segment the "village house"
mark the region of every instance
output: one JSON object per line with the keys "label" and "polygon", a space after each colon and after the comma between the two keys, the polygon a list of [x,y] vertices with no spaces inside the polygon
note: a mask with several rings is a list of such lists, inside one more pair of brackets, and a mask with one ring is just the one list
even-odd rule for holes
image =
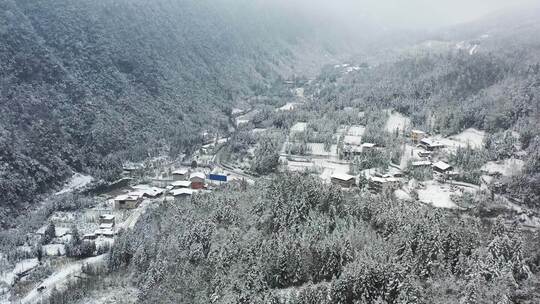
{"label": "village house", "polygon": [[114,229],[110,228],[99,228],[101,229],[97,229],[94,233],[96,236],[113,237],[114,237],[115,233]]}
{"label": "village house", "polygon": [[435,141],[429,138],[425,138],[421,140],[419,145],[428,151],[435,151],[444,148],[444,145],[441,143],[437,141]]}
{"label": "village house", "polygon": [[170,190],[186,188],[190,188],[191,186],[191,181],[189,180],[179,180],[181,181],[176,181],[171,183],[170,186],[172,186],[172,188]]}
{"label": "village house", "polygon": [[137,195],[130,194],[126,194],[124,195],[120,195],[115,198],[114,199],[114,208],[119,210],[124,209],[133,209],[137,208],[142,201],[144,197]]}
{"label": "village house", "polygon": [[194,189],[203,189],[205,186],[205,174],[201,172],[193,172],[190,176],[191,188]]}
{"label": "village house", "polygon": [[370,177],[369,180],[369,189],[374,191],[378,193],[381,193],[387,190],[394,190],[398,189],[401,185],[399,179],[392,177]]}
{"label": "village house", "polygon": [[331,177],[331,182],[336,185],[338,185],[345,188],[351,188],[355,186],[356,184],[356,177],[351,175],[345,174],[333,174]]}
{"label": "village house", "polygon": [[142,166],[137,164],[128,163],[123,165],[123,169],[122,174],[124,177],[133,177],[139,174],[140,172],[143,168]]}
{"label": "village house", "polygon": [[423,139],[427,137],[427,133],[423,131],[419,130],[412,130],[411,133],[411,138],[414,143],[418,143],[419,142]]}
{"label": "village house", "polygon": [[99,223],[102,224],[112,224],[114,227],[115,221],[115,216],[111,214],[104,214],[99,216]]}
{"label": "village house", "polygon": [[99,226],[100,231],[101,229],[105,230],[110,229],[111,231],[114,227],[114,223],[101,223]]}
{"label": "village house", "polygon": [[434,173],[445,178],[452,174],[453,167],[452,166],[442,161],[440,161],[438,162],[433,164],[432,167]]}
{"label": "village house", "polygon": [[350,146],[348,145],[344,147],[342,153],[345,158],[350,158],[352,157],[361,155],[362,151],[362,147],[354,146]]}
{"label": "village house", "polygon": [[131,192],[131,194],[136,195],[142,196],[148,198],[155,198],[163,194],[164,190],[165,189],[154,187],[150,187],[146,185],[137,185],[139,186],[135,186],[132,188],[136,191]]}
{"label": "village house", "polygon": [[93,240],[97,239],[98,235],[94,232],[90,233],[88,233],[83,235],[82,239],[85,240]]}
{"label": "village house", "polygon": [[184,168],[180,169],[178,169],[172,172],[172,174],[173,180],[178,181],[183,181],[188,179],[189,174],[189,170]]}
{"label": "village house", "polygon": [[183,197],[190,197],[195,191],[192,189],[184,188],[180,188],[182,189],[175,189],[171,191],[170,190],[170,194],[176,198]]}
{"label": "village house", "polygon": [[432,154],[432,152],[431,151],[427,151],[423,150],[425,151],[418,151],[418,153],[417,153],[420,158],[430,158]]}
{"label": "village house", "polygon": [[362,151],[362,152],[366,152],[370,150],[371,150],[377,146],[375,143],[364,143],[361,145]]}

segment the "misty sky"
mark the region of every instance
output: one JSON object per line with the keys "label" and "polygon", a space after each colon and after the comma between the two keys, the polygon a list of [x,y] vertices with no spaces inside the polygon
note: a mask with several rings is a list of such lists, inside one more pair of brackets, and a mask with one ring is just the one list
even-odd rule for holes
{"label": "misty sky", "polygon": [[540,0],[377,0],[363,0],[355,1],[351,0],[352,2],[365,3],[366,7],[372,7],[374,13],[382,14],[383,19],[394,19],[398,25],[409,25],[413,26],[424,25],[447,25],[471,21],[492,13],[517,6],[527,5],[535,3],[540,3]]}
{"label": "misty sky", "polygon": [[413,28],[430,26],[440,27],[474,20],[493,13],[514,7],[536,4],[540,4],[540,0],[266,0],[274,2],[280,2],[284,5],[298,7],[302,10],[316,10],[318,15],[325,15],[332,14],[349,19],[357,17],[361,19],[366,18],[393,26]]}

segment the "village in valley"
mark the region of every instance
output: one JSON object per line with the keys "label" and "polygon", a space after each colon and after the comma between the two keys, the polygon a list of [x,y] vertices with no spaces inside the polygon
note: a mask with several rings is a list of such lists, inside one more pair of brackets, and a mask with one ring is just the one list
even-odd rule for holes
{"label": "village in valley", "polygon": [[[471,155],[484,147],[487,134],[475,129],[467,129],[457,135],[445,136],[414,126],[410,118],[392,109],[362,109],[349,105],[324,111],[315,102],[316,89],[307,90],[314,80],[285,81],[281,90],[289,93],[288,98],[269,108],[267,99],[244,100],[231,111],[231,125],[228,136],[214,134],[210,131],[203,131],[204,142],[192,155],[183,155],[173,160],[165,156],[158,156],[139,163],[125,162],[121,180],[94,190],[92,177],[76,173],[60,192],[52,194],[53,199],[79,200],[79,193],[84,193],[86,201],[77,207],[38,216],[44,222],[32,232],[28,232],[25,243],[8,257],[0,256],[0,302],[30,303],[64,289],[84,278],[87,267],[104,268],[106,256],[117,234],[123,230],[132,229],[148,208],[159,208],[160,204],[186,204],[193,195],[204,195],[231,183],[242,185],[254,184],[268,172],[288,171],[317,176],[324,182],[334,184],[352,196],[359,191],[368,191],[376,195],[390,195],[413,204],[423,204],[458,212],[470,210],[485,195],[493,196],[500,205],[493,216],[507,212],[514,213],[524,227],[540,227],[540,220],[535,213],[518,205],[514,198],[505,196],[497,181],[520,173],[523,167],[522,152],[516,143],[509,158],[498,161],[487,161],[470,173],[460,165],[458,155]],[[368,67],[339,65],[334,68],[348,73]],[[479,179],[469,178],[473,173]]]}

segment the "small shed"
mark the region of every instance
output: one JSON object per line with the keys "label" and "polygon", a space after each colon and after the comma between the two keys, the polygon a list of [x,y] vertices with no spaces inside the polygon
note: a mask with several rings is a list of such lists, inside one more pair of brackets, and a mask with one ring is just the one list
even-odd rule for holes
{"label": "small shed", "polygon": [[391,177],[370,177],[369,180],[369,188],[374,191],[380,193],[388,189],[393,190],[397,189],[401,186],[400,181],[399,179]]}
{"label": "small shed", "polygon": [[355,186],[356,184],[356,177],[348,174],[333,174],[331,177],[331,182],[336,185],[338,185],[345,188],[351,188]]}
{"label": "small shed", "polygon": [[190,176],[191,188],[194,189],[203,189],[205,185],[205,179],[206,177],[204,173],[200,172],[193,172]]}

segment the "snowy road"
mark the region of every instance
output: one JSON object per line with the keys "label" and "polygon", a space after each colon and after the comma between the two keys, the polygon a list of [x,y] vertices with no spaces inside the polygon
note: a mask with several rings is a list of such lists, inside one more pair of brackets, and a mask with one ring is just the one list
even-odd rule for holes
{"label": "snowy road", "polygon": [[[106,254],[95,257],[92,257],[68,264],[58,270],[29,292],[19,303],[25,304],[38,303],[49,298],[50,292],[54,289],[61,290],[66,287],[70,281],[76,279],[75,276],[82,274],[82,265],[89,265],[96,266],[105,263],[107,254]],[[42,292],[38,291],[38,287],[46,287]]]}

